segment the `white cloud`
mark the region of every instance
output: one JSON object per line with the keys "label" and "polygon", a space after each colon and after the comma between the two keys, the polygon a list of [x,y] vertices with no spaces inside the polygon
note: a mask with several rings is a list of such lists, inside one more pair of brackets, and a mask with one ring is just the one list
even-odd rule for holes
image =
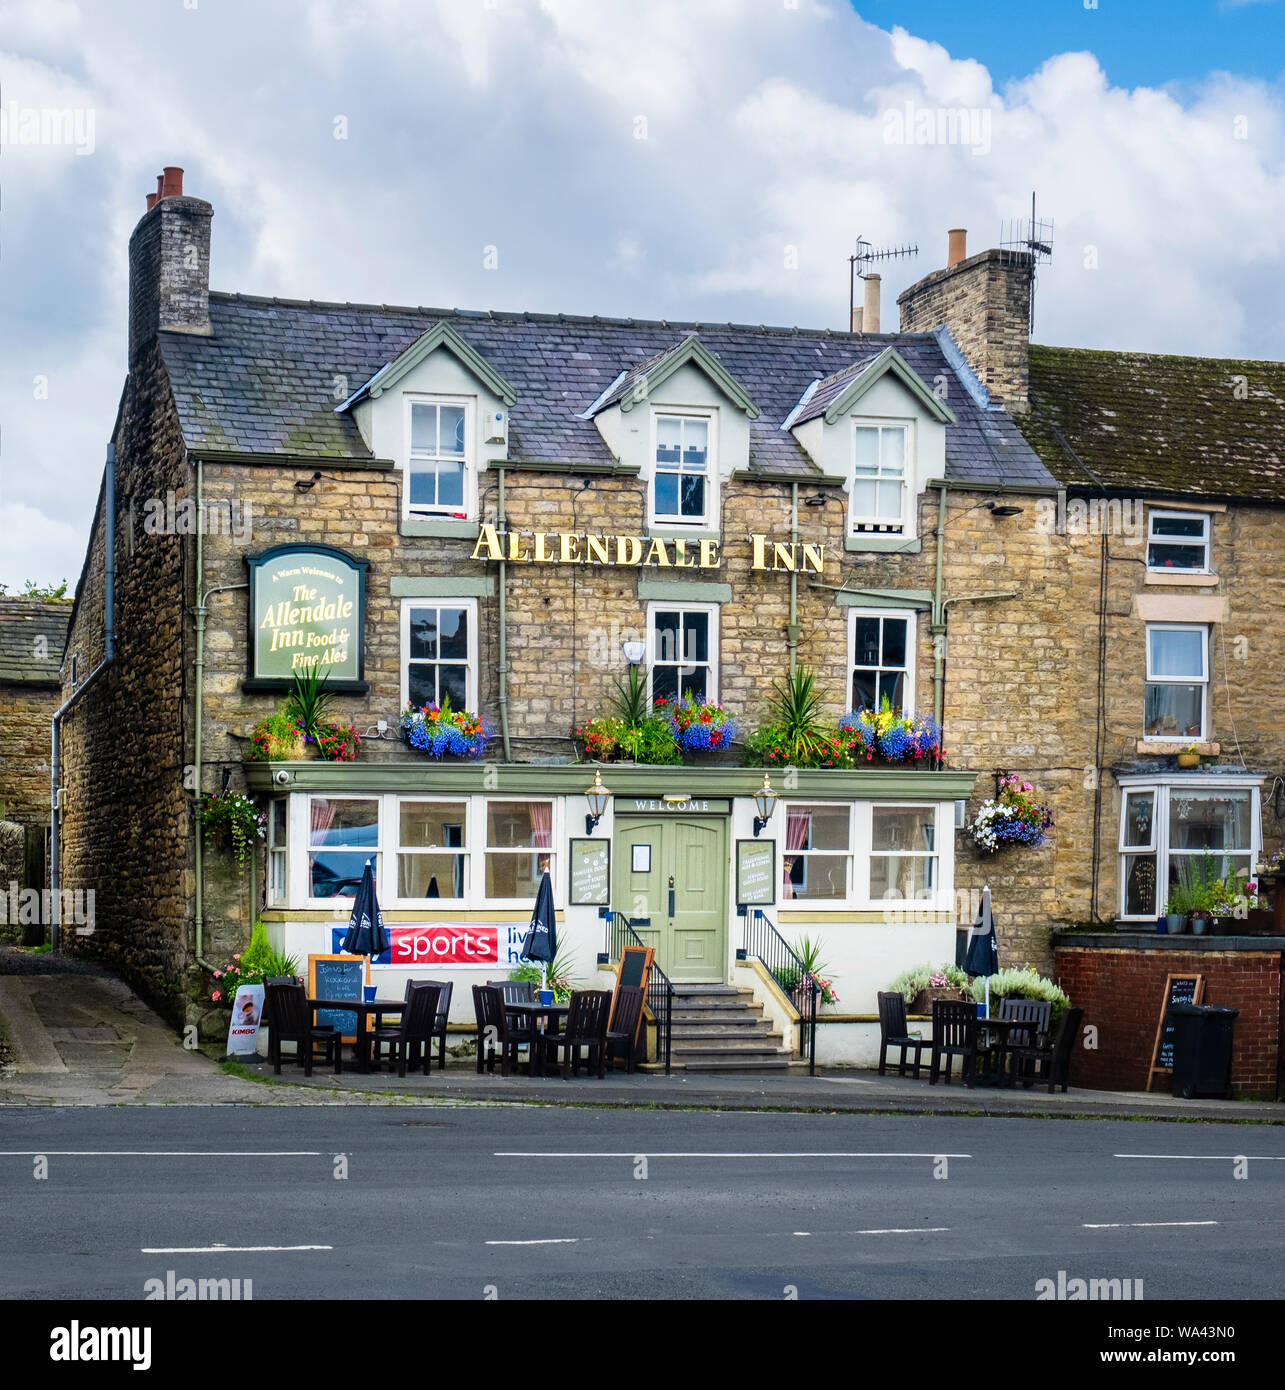
{"label": "white cloud", "polygon": [[[1034,73],[996,89],[986,69],[902,28],[881,32],[842,3],[746,4],[741,0],[405,0],[235,0],[197,7],[0,0],[4,99],[90,104],[97,115],[95,154],[5,150],[0,168],[8,298],[0,341],[0,507],[21,507],[22,542],[0,556],[0,581],[77,574],[124,369],[126,241],[162,163],[185,165],[188,189],[214,202],[214,286],[295,297],[841,326],[846,318],[847,257],[859,232],[878,244],[920,243],[919,259],[884,266],[884,327],[895,325],[897,291],[944,261],[946,228],[967,225],[972,250],[995,242],[1002,221],[1025,213],[1033,186],[1056,225],[1054,258],[1039,277],[1037,336],[1044,342],[1278,357],[1285,298],[1277,270],[1285,247],[1285,130],[1280,89],[1216,74],[1200,85],[1128,91],[1110,86],[1092,53],[1053,55]],[[58,395],[37,403],[30,382],[44,371]],[[907,139],[924,119],[947,143]],[[484,269],[485,247],[498,247],[499,269]]]}

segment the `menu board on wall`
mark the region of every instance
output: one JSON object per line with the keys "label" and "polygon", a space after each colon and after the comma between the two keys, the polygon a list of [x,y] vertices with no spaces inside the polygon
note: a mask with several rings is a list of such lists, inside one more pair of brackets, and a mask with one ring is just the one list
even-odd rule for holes
{"label": "menu board on wall", "polygon": [[296,674],[313,672],[326,678],[327,689],[359,693],[364,691],[365,572],[369,563],[326,545],[283,545],[246,558],[249,569],[250,599],[249,669],[247,683],[252,689],[289,688]]}
{"label": "menu board on wall", "polygon": [[770,905],[776,902],[775,844],[772,840],[737,840],[736,877],[736,897],[738,905]]}
{"label": "menu board on wall", "polygon": [[1179,1003],[1201,1003],[1204,996],[1204,979],[1202,974],[1169,974],[1166,980],[1160,1020],[1158,1024],[1146,1089],[1149,1091],[1156,1076],[1173,1071],[1173,1049],[1175,1029],[1169,1010],[1171,1005]]}
{"label": "menu board on wall", "polygon": [[569,904],[574,905],[607,905],[610,897],[610,841],[593,839],[572,839],[570,843],[571,857]]}

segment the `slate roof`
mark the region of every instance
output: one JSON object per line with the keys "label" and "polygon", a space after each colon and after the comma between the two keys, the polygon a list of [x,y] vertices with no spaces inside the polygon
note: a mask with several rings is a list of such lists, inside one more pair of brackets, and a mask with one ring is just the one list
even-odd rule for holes
{"label": "slate roof", "polygon": [[819,381],[812,395],[799,411],[793,423],[800,424],[823,415],[829,407],[870,364],[875,358],[870,357],[857,364],[851,364]]}
{"label": "slate roof", "polygon": [[[831,376],[894,346],[931,389],[935,377],[954,375],[933,335],[858,335],[787,328],[301,302],[211,293],[211,336],[161,333],[162,349],[189,448],[352,458],[370,457],[350,415],[336,414],[334,406],[443,318],[519,393],[510,411],[509,456],[516,461],[611,464],[612,458],[595,425],[581,416],[624,371],[633,371],[693,333],[753,398],[762,413],[750,423],[750,470],[799,477],[817,476],[818,468],[780,425],[813,379]],[[1054,482],[1007,414],[983,409],[961,384],[948,398],[959,422],[947,428],[947,478],[1046,487]]]}
{"label": "slate roof", "polygon": [[[71,603],[14,596],[0,597],[0,682],[57,685],[71,611]],[[41,658],[36,655],[38,639],[44,637],[47,656]]]}
{"label": "slate roof", "polygon": [[1285,363],[1030,346],[1031,412],[1020,420],[1024,435],[1063,484],[1233,499],[1285,502]]}

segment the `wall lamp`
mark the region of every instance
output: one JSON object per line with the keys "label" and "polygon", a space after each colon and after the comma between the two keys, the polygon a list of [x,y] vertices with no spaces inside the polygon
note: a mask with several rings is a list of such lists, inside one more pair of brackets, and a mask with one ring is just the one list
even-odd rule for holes
{"label": "wall lamp", "polygon": [[322,477],[321,471],[314,471],[310,480],[296,480],[294,484],[295,489],[301,492],[305,492],[311,490]]}
{"label": "wall lamp", "polygon": [[775,808],[777,800],[776,792],[771,788],[769,775],[765,774],[763,786],[754,796],[754,802],[756,813],[753,825],[753,834],[757,838],[767,825]]}
{"label": "wall lamp", "polygon": [[637,666],[642,662],[646,651],[645,643],[641,641],[628,641],[623,644],[623,654],[628,664],[632,666]]}
{"label": "wall lamp", "polygon": [[1011,505],[1001,505],[992,501],[987,503],[987,509],[997,518],[1007,518],[1019,515],[1023,512],[1023,508]]}
{"label": "wall lamp", "polygon": [[600,771],[595,771],[595,782],[585,793],[589,809],[586,819],[586,835],[591,835],[607,808],[611,793],[602,783]]}

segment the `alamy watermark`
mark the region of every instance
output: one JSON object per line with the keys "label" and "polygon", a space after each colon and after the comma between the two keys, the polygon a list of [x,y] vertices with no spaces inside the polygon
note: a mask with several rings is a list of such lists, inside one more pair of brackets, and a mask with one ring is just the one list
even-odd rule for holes
{"label": "alamy watermark", "polygon": [[1078,1277],[1068,1278],[1066,1270],[1059,1270],[1055,1278],[1041,1278],[1035,1282],[1035,1301],[1059,1300],[1064,1301],[1143,1301],[1143,1279],[1091,1277],[1087,1279]]}
{"label": "alamy watermark", "polygon": [[909,100],[901,107],[888,108],[882,111],[884,144],[901,145],[950,145],[970,148],[974,156],[989,154],[991,149],[991,109],[987,107],[926,107]]}
{"label": "alamy watermark", "polygon": [[23,888],[15,881],[11,881],[6,892],[0,892],[0,925],[30,925],[75,924],[77,935],[85,936],[93,933],[95,925],[95,890],[59,890],[56,894],[47,889]]}
{"label": "alamy watermark", "polygon": [[206,499],[199,503],[191,497],[178,497],[171,489],[162,497],[147,498],[142,504],[142,529],[145,535],[226,535],[244,543],[250,538],[253,522],[253,505],[250,501]]}
{"label": "alamy watermark", "polygon": [[1146,537],[1146,505],[1143,499],[1114,497],[1068,498],[1066,491],[1061,488],[1055,498],[1040,498],[1036,504],[1036,530],[1043,534],[1072,535],[1104,535],[1121,538],[1125,543],[1138,544]]}
{"label": "alamy watermark", "polygon": [[67,147],[73,149],[77,156],[91,155],[95,148],[95,110],[91,108],[77,108],[29,107],[12,100],[0,106],[0,146],[24,146]]}

